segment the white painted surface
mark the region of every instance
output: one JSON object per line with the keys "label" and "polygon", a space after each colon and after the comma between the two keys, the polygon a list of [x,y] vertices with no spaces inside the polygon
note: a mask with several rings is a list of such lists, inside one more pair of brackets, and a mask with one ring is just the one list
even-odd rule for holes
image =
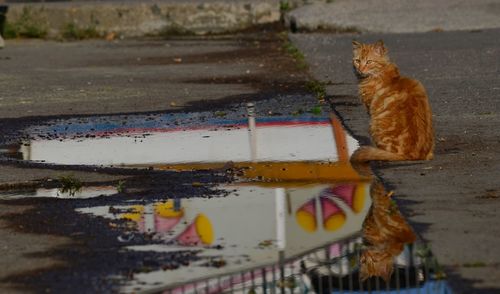
{"label": "white painted surface", "polygon": [[[332,129],[330,124],[318,125],[266,126],[256,128],[255,135],[255,158],[252,158],[252,149],[249,144],[253,139],[249,139],[248,128],[236,128],[229,130],[195,130],[168,132],[157,132],[143,138],[116,136],[108,138],[83,138],[76,140],[37,140],[30,142],[30,147],[22,146],[20,150],[26,160],[41,161],[59,164],[94,165],[168,164],[203,162],[224,162],[231,161],[236,162],[255,161],[310,161],[317,160],[334,161],[338,159],[337,151]],[[349,155],[357,148],[358,144],[355,139],[347,135]]]}
{"label": "white painted surface", "polygon": [[[226,197],[207,199],[199,198],[181,199],[181,206],[184,211],[184,218],[169,234],[165,233],[156,236],[166,241],[174,239],[202,212],[210,221],[215,232],[215,240],[212,246],[217,245],[224,246],[221,250],[200,246],[175,246],[163,244],[127,247],[131,250],[150,250],[162,252],[201,249],[199,256],[222,256],[228,265],[220,268],[207,268],[200,265],[207,261],[204,259],[187,267],[181,267],[175,270],[150,272],[146,274],[136,274],[133,281],[122,289],[123,292],[132,292],[136,286],[143,289],[154,288],[155,283],[167,285],[205,278],[218,274],[227,274],[277,262],[280,248],[284,248],[285,256],[291,257],[350,236],[360,230],[371,203],[369,195],[369,184],[365,188],[365,204],[362,212],[354,213],[350,207],[339,199],[334,200],[346,216],[346,223],[336,232],[328,232],[320,227],[314,232],[306,232],[297,222],[295,212],[306,202],[316,198],[332,185],[322,184],[296,188],[270,188],[255,186],[226,185],[219,187],[231,193]],[[109,207],[78,209],[83,213],[89,213],[108,218],[120,217],[109,213]],[[317,222],[321,223],[321,216],[318,209]],[[258,246],[264,242],[271,241],[268,246]],[[152,208],[144,210],[149,213]],[[144,218],[151,217],[144,214]],[[127,208],[115,206],[115,208]]]}

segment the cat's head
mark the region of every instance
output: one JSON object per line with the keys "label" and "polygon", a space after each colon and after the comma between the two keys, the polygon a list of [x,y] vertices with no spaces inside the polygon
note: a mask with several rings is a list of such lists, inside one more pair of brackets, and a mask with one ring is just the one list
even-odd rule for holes
{"label": "cat's head", "polygon": [[388,51],[381,40],[380,40],[375,43],[371,44],[364,44],[356,41],[352,41],[353,49],[353,64],[355,71],[358,76],[362,78],[370,76],[374,76],[378,75],[389,61],[389,58],[387,54]]}
{"label": "cat's head", "polygon": [[373,250],[370,249],[363,251],[360,257],[360,279],[363,281],[373,276],[381,277],[387,282],[389,282],[394,269],[393,262],[394,256],[382,250]]}
{"label": "cat's head", "polygon": [[[367,227],[363,226],[365,237],[375,243],[379,240],[384,240],[382,242],[391,243],[397,248],[401,247],[400,252],[402,249],[402,245],[415,242],[416,236],[414,232],[401,214],[399,208],[393,198],[394,191],[387,192],[380,181],[375,181],[372,185],[370,192],[370,195],[372,199],[372,212],[367,219],[374,218],[377,220],[367,221],[365,222]],[[380,244],[372,244],[376,246]]]}

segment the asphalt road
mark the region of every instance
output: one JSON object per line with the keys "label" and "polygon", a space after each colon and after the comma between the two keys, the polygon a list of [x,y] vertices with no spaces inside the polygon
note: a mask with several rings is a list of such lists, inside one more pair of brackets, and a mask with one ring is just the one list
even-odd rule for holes
{"label": "asphalt road", "polygon": [[383,39],[389,49],[390,55],[399,66],[402,74],[419,79],[427,88],[432,108],[437,141],[434,161],[427,162],[378,165],[377,171],[395,190],[397,198],[410,221],[423,238],[429,241],[430,247],[446,270],[455,293],[499,293],[500,289],[500,232],[497,213],[500,208],[500,131],[498,127],[500,123],[500,37],[500,29],[479,31],[443,32],[404,34],[337,35],[333,34],[293,34],[291,39],[304,53],[314,76],[318,79],[328,83],[327,92],[332,103],[343,119],[346,126],[366,143],[369,119],[357,96],[357,86],[351,63],[352,53],[351,40],[372,41]]}
{"label": "asphalt road", "polygon": [[[58,42],[31,40],[9,41],[7,47],[0,52],[0,125],[5,135],[8,131],[33,122],[42,123],[48,120],[65,116],[108,115],[124,113],[137,113],[205,109],[231,101],[257,100],[267,98],[277,93],[291,93],[304,92],[303,85],[308,73],[297,68],[293,60],[282,51],[282,42],[274,32],[262,31],[258,34],[248,34],[214,37],[112,41],[94,40],[78,42]],[[17,167],[0,165],[0,185],[21,181],[30,181],[42,178],[53,177],[59,173],[44,169],[21,169]]]}
{"label": "asphalt road", "polygon": [[[455,293],[497,293],[500,288],[500,255],[496,248],[500,238],[496,211],[500,208],[499,163],[499,115],[500,29],[470,32],[441,32],[420,34],[364,35],[333,35],[323,34],[293,35],[292,39],[304,53],[316,78],[329,83],[327,89],[330,98],[349,130],[366,142],[368,119],[357,97],[356,83],[351,66],[351,39],[356,38],[362,41],[384,39],[396,63],[400,65],[402,73],[420,79],[427,88],[433,109],[437,140],[436,159],[431,162],[379,166],[378,171],[386,181],[393,186],[403,209],[418,232],[429,242],[432,249],[446,269]],[[211,107],[232,100],[263,99],[275,93],[299,93],[307,74],[296,69],[295,64],[281,49],[282,44],[274,38],[244,36],[240,38],[229,38],[106,42],[94,41],[67,43],[28,41],[11,42],[0,53],[0,87],[0,122],[3,132],[26,122],[41,122],[63,116],[146,112]],[[53,265],[58,262],[33,256],[70,241],[66,239],[21,233],[13,228],[3,228],[2,234],[11,234],[12,238],[3,238],[0,246],[8,259],[0,259],[0,278],[32,268]],[[0,169],[0,183],[51,178],[62,172],[49,169],[33,169],[1,164]],[[117,176],[83,172],[77,176],[89,180],[114,180]],[[19,212],[27,208],[0,206],[0,214]],[[25,246],[36,242],[40,247]],[[14,259],[17,267],[9,266]]]}
{"label": "asphalt road", "polygon": [[[45,116],[99,114],[157,111],[175,109],[196,101],[217,99],[245,94],[254,94],[258,92],[249,84],[248,79],[269,71],[270,64],[256,59],[261,46],[258,40],[239,40],[224,38],[213,40],[204,40],[195,38],[190,40],[163,40],[106,42],[102,41],[65,42],[35,41],[10,41],[5,49],[0,52],[0,87],[3,88],[0,103],[0,118],[38,117]],[[214,80],[222,80],[213,87]],[[272,45],[266,44],[261,45],[267,49]]]}
{"label": "asphalt road", "polygon": [[287,17],[291,25],[293,21],[293,26],[300,30],[331,29],[338,30],[353,29],[363,32],[383,32],[397,33],[463,30],[498,28],[500,24],[500,19],[498,15],[500,11],[500,0],[476,0],[472,1],[452,0],[441,1],[429,0],[414,1],[410,0],[367,0],[361,1],[337,0],[324,3],[318,1],[312,5],[306,5],[290,12]]}
{"label": "asphalt road", "polygon": [[[283,94],[305,93],[304,84],[308,76],[306,71],[298,69],[293,59],[284,53],[282,41],[275,32],[260,32],[256,34],[249,33],[241,35],[200,38],[154,39],[115,41],[94,40],[78,42],[59,42],[28,40],[10,40],[0,54],[0,128],[2,132],[0,140],[4,143],[7,136],[16,141],[15,130],[31,124],[44,124],[53,119],[94,115],[141,114],[188,110],[216,110],[232,101],[258,100],[272,97],[278,93]],[[12,214],[21,216],[34,206],[0,204],[0,234],[5,237],[0,239],[0,293],[26,292],[17,285],[13,286],[8,277],[22,273],[39,273],[42,269],[62,264],[61,260],[48,256],[47,252],[66,246],[72,247],[74,240],[40,232],[34,234],[12,224],[11,218]],[[25,186],[37,186],[40,182],[70,174],[85,182],[100,182],[117,181],[125,176],[89,169],[83,170],[79,168],[55,169],[49,167],[33,167],[2,162],[0,166],[0,188],[4,189],[21,184]]]}

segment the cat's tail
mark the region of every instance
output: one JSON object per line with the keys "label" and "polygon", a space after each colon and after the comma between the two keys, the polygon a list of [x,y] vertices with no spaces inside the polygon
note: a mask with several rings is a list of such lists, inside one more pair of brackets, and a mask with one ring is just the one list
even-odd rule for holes
{"label": "cat's tail", "polygon": [[385,161],[399,161],[408,160],[404,156],[399,154],[390,152],[385,150],[370,146],[362,146],[355,151],[351,157],[351,162],[365,162],[374,160]]}

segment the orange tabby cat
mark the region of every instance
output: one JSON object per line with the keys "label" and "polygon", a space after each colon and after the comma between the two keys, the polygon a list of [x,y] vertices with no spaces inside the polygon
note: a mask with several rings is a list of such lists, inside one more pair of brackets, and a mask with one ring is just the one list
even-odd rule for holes
{"label": "orange tabby cat", "polygon": [[371,44],[362,44],[353,40],[353,64],[359,79],[359,94],[371,117],[370,132],[376,147],[364,146],[358,149],[352,157],[352,161],[384,160],[388,161],[401,160],[429,160],[433,158],[434,140],[430,105],[424,88],[421,83],[413,79],[400,76],[397,66],[388,59],[387,50],[382,41]]}
{"label": "orange tabby cat", "polygon": [[377,276],[382,277],[385,281],[389,281],[393,271],[394,258],[402,252],[405,244],[415,242],[416,237],[413,231],[400,213],[397,207],[391,200],[392,193],[387,193],[380,182],[375,182],[372,186],[371,192],[372,202],[372,206],[363,224],[363,237],[367,247],[361,254],[360,261],[360,279],[364,280],[372,276]]}

